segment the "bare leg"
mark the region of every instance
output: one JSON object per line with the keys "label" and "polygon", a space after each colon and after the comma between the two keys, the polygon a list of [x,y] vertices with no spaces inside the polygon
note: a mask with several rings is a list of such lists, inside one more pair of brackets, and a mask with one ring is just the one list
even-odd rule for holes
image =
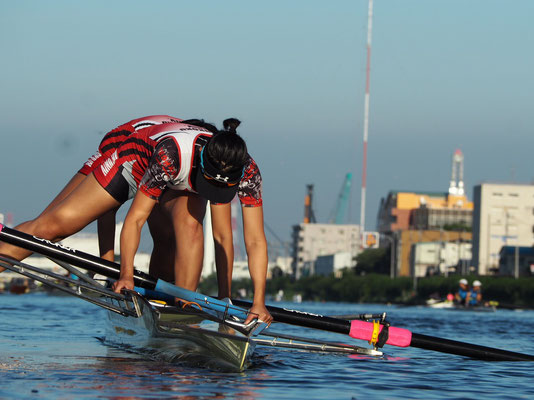
{"label": "bare leg", "polygon": [[153,249],[151,255],[149,267],[149,274],[157,278],[172,282],[174,281],[174,261],[176,248],[174,230],[171,221],[171,215],[158,203],[152,211],[148,219],[148,225],[153,241]]}
{"label": "bare leg", "polygon": [[[111,209],[116,208],[120,205],[112,196],[108,194],[96,180],[91,173],[67,196],[60,202],[46,212],[39,215],[36,219],[22,223],[14,228],[20,231],[46,239],[53,241],[58,241],[77,232],[106,212]],[[0,243],[0,254],[19,260],[23,259],[30,255],[30,251],[4,243]]]}
{"label": "bare leg", "polygon": [[100,256],[105,260],[114,261],[115,228],[116,222],[116,214],[118,207],[107,212],[103,215],[98,218],[97,226],[99,246]]}
{"label": "bare leg", "polygon": [[223,204],[221,205],[210,205],[213,234],[215,249],[216,268],[218,287],[218,294],[220,298],[231,297],[231,291],[233,267],[234,255],[232,226],[231,219],[231,204]]}
{"label": "bare leg", "polygon": [[[206,201],[197,195],[188,192],[170,191],[170,190],[165,193],[161,202],[161,206],[171,218],[170,222],[167,218],[167,225],[172,221],[175,237],[174,272],[176,284],[190,290],[196,290],[199,282],[201,273],[204,247],[202,222],[205,214]],[[165,225],[158,224],[160,228]]]}
{"label": "bare leg", "polygon": [[86,175],[80,173],[76,173],[67,184],[61,191],[43,211],[41,214],[43,214],[48,211],[54,207],[71,193],[86,177]]}

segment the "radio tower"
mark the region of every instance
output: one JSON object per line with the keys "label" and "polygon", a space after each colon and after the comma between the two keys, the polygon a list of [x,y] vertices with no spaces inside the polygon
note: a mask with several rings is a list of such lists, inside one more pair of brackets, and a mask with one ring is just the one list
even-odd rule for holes
{"label": "radio tower", "polygon": [[373,0],[369,0],[368,7],[367,46],[366,84],[365,95],[364,121],[363,144],[363,161],[362,178],[361,201],[360,224],[361,234],[363,239],[363,233],[365,230],[365,217],[366,195],[367,156],[368,129],[369,119],[370,75],[371,44],[372,34]]}

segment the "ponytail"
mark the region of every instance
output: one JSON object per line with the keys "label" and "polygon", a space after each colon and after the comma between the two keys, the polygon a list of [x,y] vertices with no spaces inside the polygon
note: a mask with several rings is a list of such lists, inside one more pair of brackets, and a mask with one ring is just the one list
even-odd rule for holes
{"label": "ponytail", "polygon": [[202,119],[192,119],[180,121],[183,123],[200,127],[208,130],[214,134],[206,146],[206,150],[205,155],[213,165],[223,171],[229,171],[243,169],[249,158],[246,144],[242,137],[237,133],[237,129],[241,122],[235,118],[228,118],[223,121],[224,130],[219,130],[212,124],[206,122]]}
{"label": "ponytail", "polygon": [[242,169],[249,159],[247,147],[245,142],[241,136],[237,133],[237,128],[241,122],[235,118],[230,118],[223,121],[224,130],[220,131],[211,138],[207,145],[206,152],[212,163],[218,166],[221,170],[226,171]]}
{"label": "ponytail", "polygon": [[224,120],[223,123],[224,130],[227,132],[233,133],[237,133],[237,128],[240,124],[241,123],[238,119],[234,118],[231,118]]}

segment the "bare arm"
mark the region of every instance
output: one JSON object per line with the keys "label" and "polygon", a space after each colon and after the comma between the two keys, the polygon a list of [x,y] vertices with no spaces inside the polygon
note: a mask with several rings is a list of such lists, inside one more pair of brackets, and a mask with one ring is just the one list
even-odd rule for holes
{"label": "bare arm", "polygon": [[[272,322],[272,317],[267,310],[265,306],[265,301],[266,281],[268,261],[267,248],[267,243],[264,231],[263,216],[263,207],[246,207],[242,207],[243,215],[244,237],[248,259],[250,275],[254,286],[254,297],[251,312],[257,314],[259,319],[268,323]],[[255,316],[249,315],[246,322],[248,322]]]}
{"label": "bare arm", "polygon": [[134,266],[134,258],[140,242],[141,230],[157,201],[150,198],[140,191],[138,191],[126,216],[121,233],[120,246],[121,244],[121,262],[120,279],[115,283],[113,288],[115,292],[120,292],[122,288],[130,289],[134,288],[133,274]]}

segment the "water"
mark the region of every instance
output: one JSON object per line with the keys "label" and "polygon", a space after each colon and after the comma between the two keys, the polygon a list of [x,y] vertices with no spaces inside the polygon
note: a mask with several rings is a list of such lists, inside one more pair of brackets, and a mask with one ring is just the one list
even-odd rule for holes
{"label": "water", "polygon": [[[138,355],[104,345],[96,338],[104,336],[106,314],[100,308],[72,297],[30,294],[28,295],[0,295],[0,398],[62,399],[177,398],[197,399],[362,399],[366,398],[395,399],[520,399],[534,397],[534,362],[485,362],[414,348],[403,349],[386,346],[387,359],[372,359],[352,356],[298,352],[268,348],[257,348],[251,367],[242,373],[224,373],[158,361],[147,360]],[[492,313],[458,312],[423,308],[323,303],[302,303],[291,307],[323,314],[350,314],[387,311],[393,325],[408,328],[415,332],[519,352],[533,354],[534,311],[499,311]],[[326,332],[316,332],[316,338],[349,342],[362,345],[367,344]],[[303,328],[290,327],[284,333],[303,334]]]}

